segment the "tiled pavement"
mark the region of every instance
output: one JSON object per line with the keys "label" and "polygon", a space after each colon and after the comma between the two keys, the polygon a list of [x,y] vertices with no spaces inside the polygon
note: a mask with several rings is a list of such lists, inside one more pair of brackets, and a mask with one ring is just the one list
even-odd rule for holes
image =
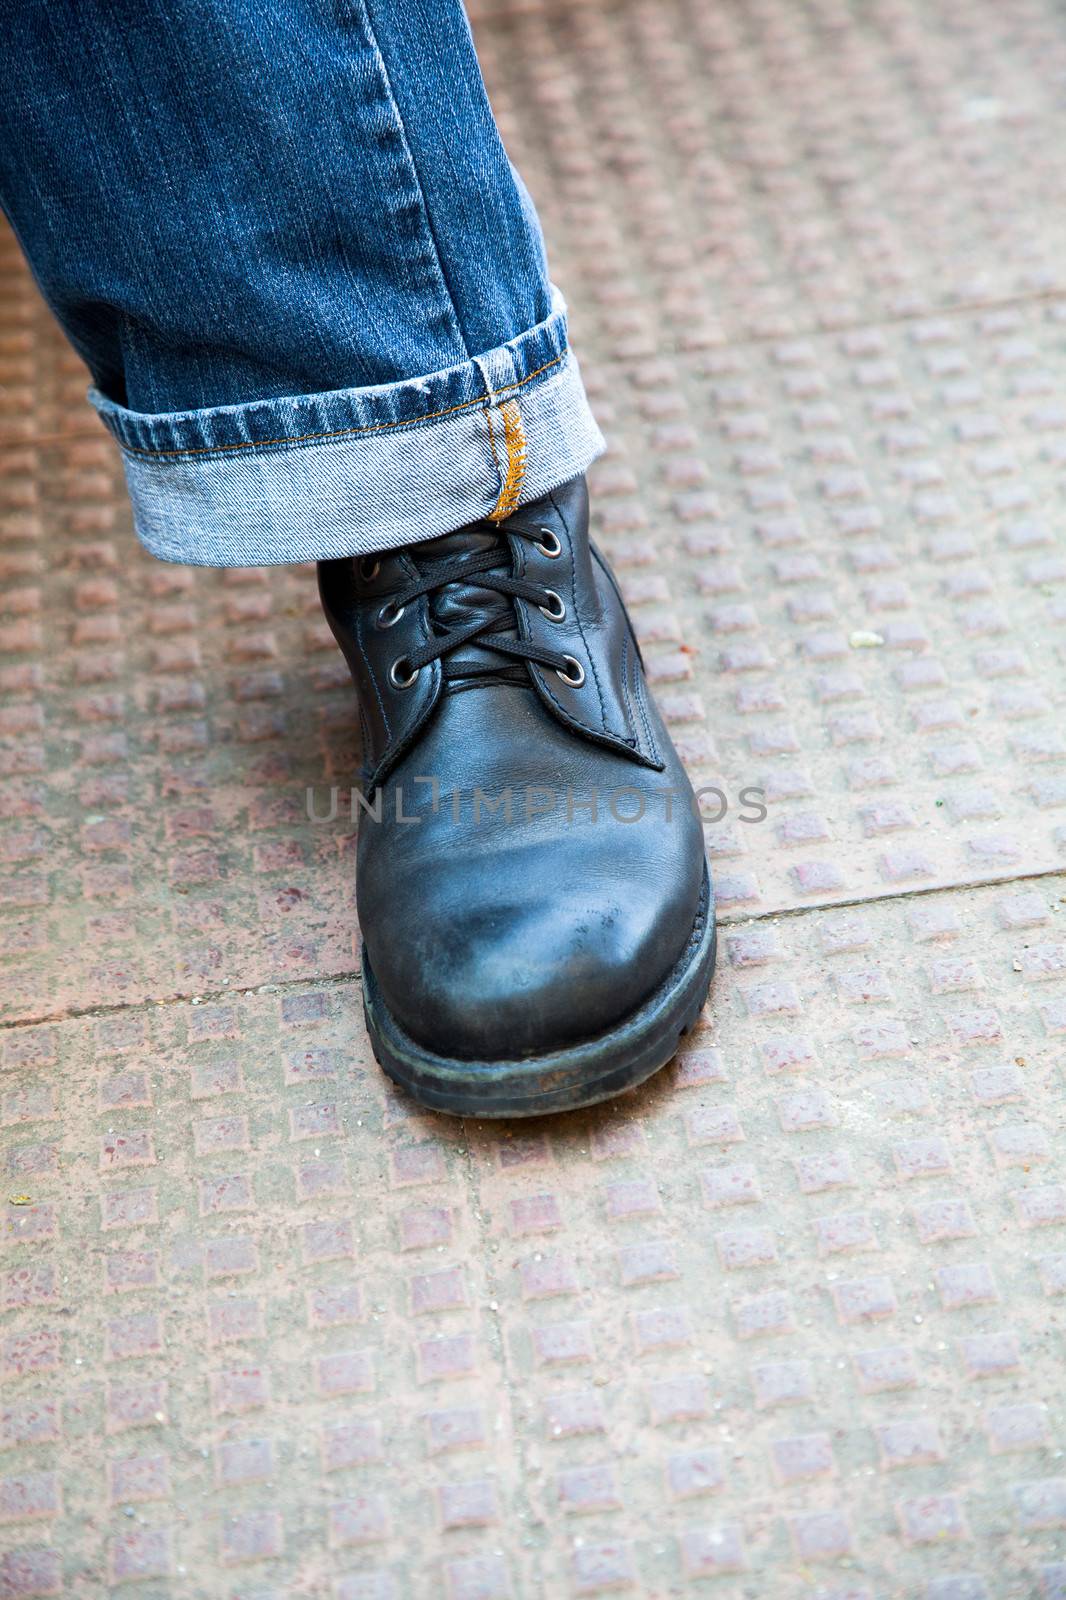
{"label": "tiled pavement", "polygon": [[[114,454],[83,405],[84,376],[50,328],[9,241],[0,260],[0,756],[0,1111],[4,1159],[0,1394],[0,1594],[228,1600],[529,1600],[610,1593],[772,1600],[1049,1600],[1066,1595],[1066,1161],[1066,732],[1064,702],[1066,397],[1066,20],[1049,0],[794,5],[787,0],[480,6],[479,41],[506,138],[539,199],[611,453],[595,471],[599,528],[628,588],[661,700],[697,779],[727,796],[727,814],[709,830],[726,930],[713,1004],[678,1062],[641,1094],[591,1114],[507,1128],[424,1116],[387,1089],[368,1054],[356,988],[350,827],[305,815],[351,772],[352,700],[305,571],[204,573],[154,564],[133,549]],[[747,785],[767,790],[767,821],[744,823],[737,802]]]}

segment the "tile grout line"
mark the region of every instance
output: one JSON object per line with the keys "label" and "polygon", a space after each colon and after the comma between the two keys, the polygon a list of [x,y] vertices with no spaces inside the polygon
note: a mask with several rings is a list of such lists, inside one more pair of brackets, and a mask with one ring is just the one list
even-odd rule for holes
{"label": "tile grout line", "polygon": [[[175,994],[131,1002],[85,1006],[29,1018],[0,1019],[0,1034],[89,1018],[109,1016],[177,1005],[204,1005],[244,996],[287,993],[305,987],[361,987],[361,974],[356,971],[304,977],[245,987],[228,987],[195,995]],[[959,894],[1066,876],[1066,863],[1062,868],[1052,867],[995,878],[918,887],[877,895],[869,895],[718,917],[717,926],[725,929],[785,918],[797,918],[827,912],[898,903],[948,894]]]}
{"label": "tile grout line", "polygon": [[46,1014],[33,1018],[0,1020],[0,1034],[22,1028],[44,1026],[86,1018],[110,1016],[177,1005],[205,1005],[239,997],[287,993],[306,986],[320,987],[340,987],[348,984],[361,989],[361,974],[355,971],[304,977],[243,987],[235,986],[203,992],[196,995],[174,994],[158,997],[149,997],[133,1002],[92,1005]]}
{"label": "tile grout line", "polygon": [[[741,337],[727,338],[708,346],[690,349],[664,348],[655,352],[683,361],[705,354],[707,350],[739,350],[770,347],[801,339],[831,339],[839,335],[871,329],[902,327],[939,318],[960,317],[982,312],[1059,302],[1066,298],[1066,284],[1049,289],[929,307],[911,312],[887,313],[883,315],[845,321],[829,326],[818,324],[793,328],[789,331],[771,334],[749,334]],[[635,365],[648,358],[622,355],[598,356],[601,366]]]}
{"label": "tile grout line", "polygon": [[[831,339],[839,335],[870,329],[902,327],[939,318],[960,317],[976,313],[1024,306],[1056,303],[1066,298],[1066,284],[1052,288],[930,307],[910,312],[891,313],[846,321],[829,326],[819,324],[796,327],[787,332],[768,334],[753,334],[723,339],[715,344],[693,349],[663,348],[656,351],[657,355],[668,355],[681,361],[702,355],[707,350],[740,350],[785,344],[798,339]],[[610,354],[597,357],[603,367],[638,364],[649,358]]]}
{"label": "tile grout line", "polygon": [[[536,1526],[535,1508],[527,1486],[536,1475],[536,1463],[530,1460],[530,1446],[524,1442],[520,1424],[523,1392],[520,1374],[514,1368],[509,1344],[504,1332],[502,1308],[507,1300],[506,1283],[493,1245],[494,1240],[489,1221],[489,1203],[483,1199],[481,1173],[471,1142],[482,1119],[464,1114],[461,1118],[460,1157],[476,1229],[480,1260],[487,1296],[482,1311],[489,1320],[487,1342],[498,1364],[501,1391],[507,1405],[510,1434],[509,1462],[516,1468],[516,1481],[512,1489],[513,1500],[519,1502],[529,1515],[532,1526]],[[528,1553],[530,1560],[539,1565],[545,1551],[531,1548]]]}
{"label": "tile grout line", "polygon": [[836,899],[808,905],[798,905],[717,918],[720,927],[745,926],[750,923],[797,917],[820,912],[890,904],[948,894],[958,894],[1066,876],[1066,862],[1062,865],[1019,872],[1002,876],[962,882],[934,884],[878,894]]}

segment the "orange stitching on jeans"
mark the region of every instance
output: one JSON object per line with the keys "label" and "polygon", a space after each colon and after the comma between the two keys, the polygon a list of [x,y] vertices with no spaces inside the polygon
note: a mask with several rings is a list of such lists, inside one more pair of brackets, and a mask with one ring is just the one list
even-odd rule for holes
{"label": "orange stitching on jeans", "polygon": [[487,520],[499,523],[510,516],[517,507],[520,488],[525,474],[527,455],[527,444],[518,402],[510,399],[500,409],[500,415],[503,422],[505,443],[507,447],[507,467],[499,497]]}
{"label": "orange stitching on jeans", "polygon": [[321,433],[285,437],[261,441],[246,441],[215,446],[158,451],[130,445],[118,440],[124,453],[154,459],[211,454],[256,448],[262,448],[383,431],[402,426],[412,426],[476,406],[484,405],[497,396],[519,388],[565,359],[569,352],[565,351],[519,380],[472,399],[419,418],[406,419],[373,425],[345,428]]}

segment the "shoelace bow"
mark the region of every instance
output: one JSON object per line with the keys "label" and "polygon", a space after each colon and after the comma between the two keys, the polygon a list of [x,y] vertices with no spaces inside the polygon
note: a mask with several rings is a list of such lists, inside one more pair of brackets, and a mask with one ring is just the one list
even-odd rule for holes
{"label": "shoelace bow", "polygon": [[[397,622],[408,604],[423,596],[432,595],[452,584],[467,584],[476,578],[476,587],[535,604],[549,620],[559,622],[567,615],[562,597],[545,585],[518,578],[497,569],[510,558],[499,529],[491,528],[500,537],[501,545],[481,551],[461,552],[426,566],[417,578],[383,602],[377,616],[378,627],[389,628]],[[456,629],[447,629],[428,643],[396,659],[390,671],[391,680],[398,689],[411,686],[422,668],[446,657],[470,642],[520,661],[531,661],[555,671],[564,681],[577,688],[584,682],[584,670],[573,656],[504,635],[512,632],[516,623],[509,609],[502,613],[490,613]],[[562,548],[557,536],[548,529],[528,529],[509,524],[508,532],[536,544],[545,555],[558,556]]]}

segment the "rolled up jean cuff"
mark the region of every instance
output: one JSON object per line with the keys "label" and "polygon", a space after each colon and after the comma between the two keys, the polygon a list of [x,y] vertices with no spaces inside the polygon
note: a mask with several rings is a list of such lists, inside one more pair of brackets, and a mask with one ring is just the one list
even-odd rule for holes
{"label": "rolled up jean cuff", "polygon": [[93,390],[89,397],[122,449],[137,534],[150,553],[165,560],[216,566],[276,564],[370,553],[440,535],[487,516],[497,521],[585,470],[604,447],[567,340],[566,307],[554,289],[551,316],[506,344],[443,371],[394,383],[192,411],[149,415],[133,412]]}

